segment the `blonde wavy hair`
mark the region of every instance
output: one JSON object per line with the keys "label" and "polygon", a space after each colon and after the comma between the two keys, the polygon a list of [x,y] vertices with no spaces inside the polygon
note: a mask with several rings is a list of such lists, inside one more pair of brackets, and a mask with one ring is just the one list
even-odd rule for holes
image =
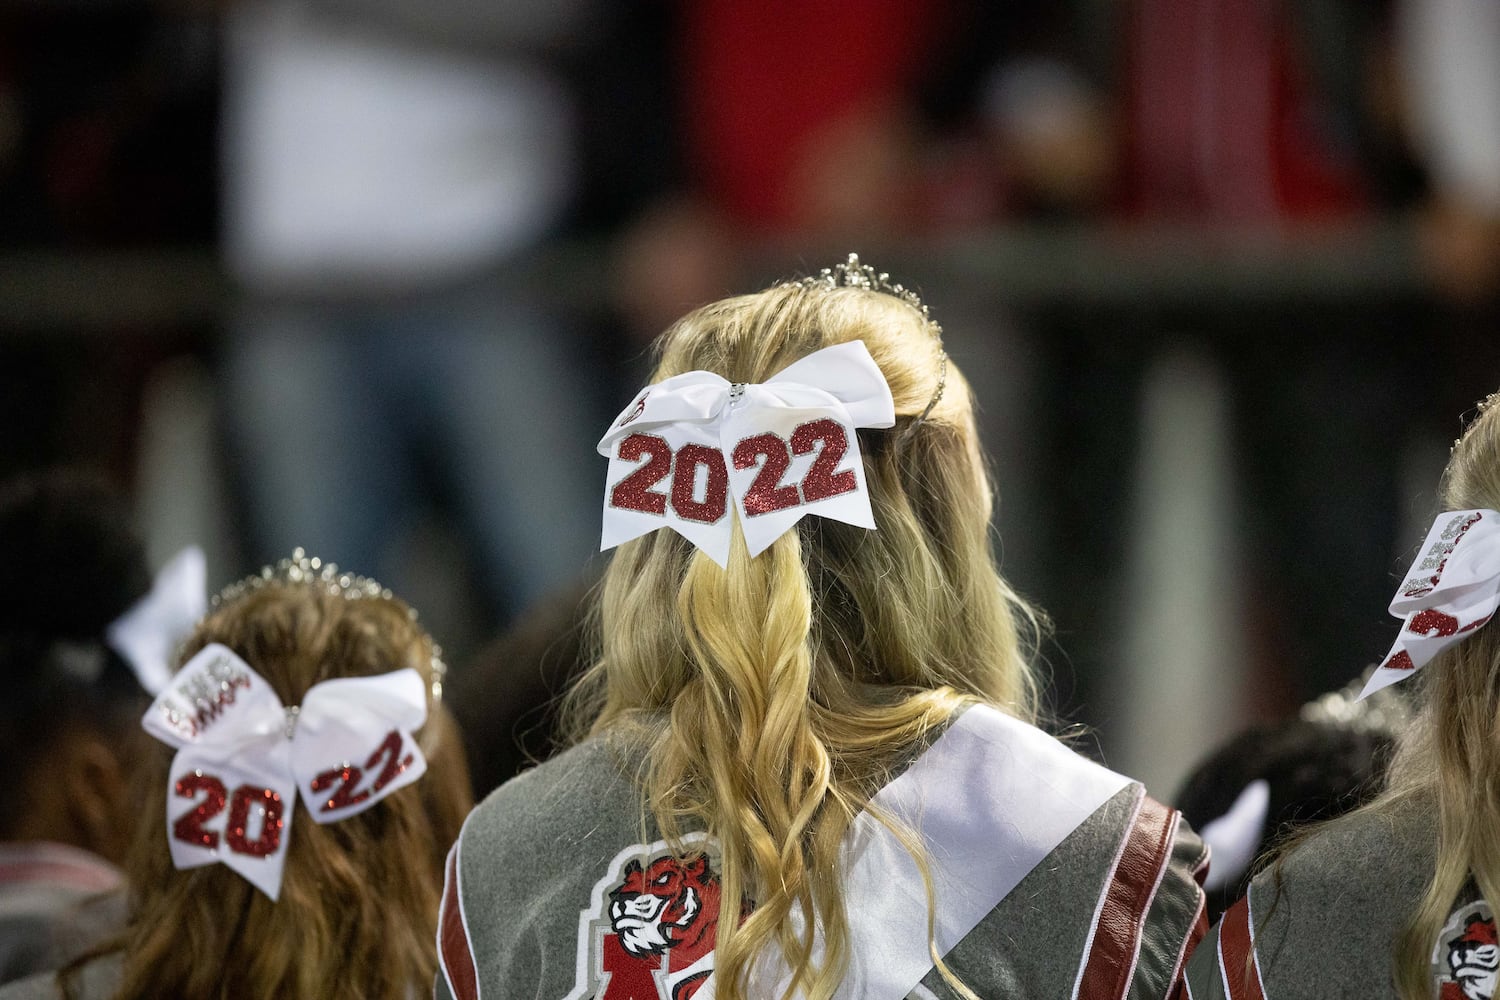
{"label": "blonde wavy hair", "polygon": [[[1431,1000],[1434,988],[1431,969],[1431,952],[1460,892],[1472,874],[1485,900],[1500,901],[1500,793],[1500,626],[1492,623],[1437,656],[1417,677],[1422,708],[1405,732],[1391,767],[1387,790],[1366,809],[1378,811],[1406,801],[1418,800],[1428,807],[1436,823],[1436,862],[1425,894],[1398,937],[1394,958],[1394,982],[1402,1000]],[[1445,510],[1500,508],[1500,392],[1484,401],[1477,417],[1455,445],[1443,477],[1441,495]]]}
{"label": "blonde wavy hair", "polygon": [[[430,765],[426,775],[368,810],[338,823],[319,825],[297,801],[279,901],[274,902],[221,864],[181,871],[173,868],[163,822],[142,822],[127,857],[131,917],[124,934],[87,958],[114,951],[123,952],[124,977],[116,998],[132,1000],[170,996],[182,998],[271,997],[312,1000],[326,996],[379,999],[426,994],[437,969],[435,938],[444,856],[472,802],[458,730],[442,703],[431,702],[427,723],[415,736]],[[297,705],[310,687],[327,679],[374,675],[410,666],[430,682],[434,679],[434,645],[403,601],[382,597],[344,598],[318,584],[272,583],[225,603],[202,621],[183,652],[183,662],[210,642],[229,646],[267,680],[286,705]],[[152,755],[140,770],[136,799],[142,816],[163,817],[172,748],[152,741]],[[65,971],[61,982],[70,996],[72,976]]]}
{"label": "blonde wavy hair", "polygon": [[[915,308],[895,296],[867,289],[801,284],[713,303],[682,318],[662,336],[654,381],[701,368],[735,382],[759,382],[820,348],[862,339],[890,385],[898,420],[892,429],[859,432],[877,531],[810,516],[752,560],[737,526],[726,569],[670,531],[658,531],[620,546],[604,576],[599,614],[601,657],[570,694],[566,712],[573,738],[614,733],[646,748],[640,773],[649,813],[670,843],[692,828],[704,828],[720,845],[723,905],[752,901],[742,920],[719,922],[715,959],[719,997],[743,1000],[755,956],[775,944],[794,975],[788,991],[830,997],[848,968],[849,930],[840,880],[839,845],[853,818],[888,779],[895,764],[968,703],[983,702],[1033,722],[1037,696],[1030,664],[1038,618],[1000,577],[989,538],[993,496],[979,446],[969,386],[950,363],[940,400],[919,420],[938,392],[944,360],[935,330]],[[908,834],[904,841],[921,864],[921,847]],[[820,929],[821,957],[814,951],[813,928]]]}

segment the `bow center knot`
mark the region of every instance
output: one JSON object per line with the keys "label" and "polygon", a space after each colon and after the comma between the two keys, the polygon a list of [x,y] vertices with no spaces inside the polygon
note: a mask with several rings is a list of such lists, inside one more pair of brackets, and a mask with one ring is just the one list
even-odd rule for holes
{"label": "bow center knot", "polygon": [[285,708],[285,712],[284,733],[287,740],[293,740],[295,733],[301,710],[300,706],[290,706]]}

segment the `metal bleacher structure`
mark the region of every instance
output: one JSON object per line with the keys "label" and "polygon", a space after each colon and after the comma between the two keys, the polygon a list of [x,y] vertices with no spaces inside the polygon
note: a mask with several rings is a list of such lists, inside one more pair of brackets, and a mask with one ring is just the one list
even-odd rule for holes
{"label": "metal bleacher structure", "polygon": [[[1294,301],[1334,304],[1397,294],[1419,294],[1424,288],[1408,226],[1394,220],[1307,230],[1248,231],[1165,227],[1022,226],[916,246],[894,246],[878,254],[882,264],[926,288],[942,288],[1014,309],[1063,301],[1109,307],[1171,303]],[[11,251],[0,253],[0,330],[9,334],[66,330],[85,334],[120,329],[182,328],[213,324],[230,295],[230,286],[211,251],[202,248],[67,253]],[[597,274],[607,248],[596,242],[557,244],[514,269],[510,281],[545,290],[576,306],[605,293]],[[772,274],[804,270],[807,262],[831,259],[841,251],[767,246],[759,256],[756,271]]]}

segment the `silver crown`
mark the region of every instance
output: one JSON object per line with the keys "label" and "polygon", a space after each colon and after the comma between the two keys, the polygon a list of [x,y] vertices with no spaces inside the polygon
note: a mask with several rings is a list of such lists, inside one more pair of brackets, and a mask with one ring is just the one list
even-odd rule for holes
{"label": "silver crown", "polygon": [[[257,573],[229,585],[211,598],[211,605],[216,608],[269,586],[304,585],[325,590],[328,594],[350,600],[365,599],[393,599],[393,592],[373,579],[356,574],[341,571],[336,563],[325,561],[315,556],[309,557],[302,547],[294,548],[291,558],[283,558],[273,565],[264,567]],[[441,647],[435,642],[431,642],[432,677],[431,690],[434,702],[441,700],[447,667],[441,656]],[[409,614],[414,621],[418,616],[415,608],[408,608]]]}
{"label": "silver crown", "polygon": [[920,425],[942,398],[946,385],[948,358],[942,347],[942,328],[931,316],[927,306],[914,291],[890,280],[890,275],[861,262],[857,253],[851,252],[845,262],[823,269],[816,275],[786,283],[785,287],[820,288],[831,290],[842,288],[858,288],[891,295],[901,300],[918,312],[931,330],[940,350],[937,386],[931,399],[912,426]]}
{"label": "silver crown", "polygon": [[350,599],[373,598],[392,598],[392,592],[374,580],[363,576],[340,571],[336,563],[326,562],[315,556],[309,558],[302,547],[295,548],[290,558],[283,558],[273,566],[265,566],[257,573],[227,586],[211,599],[212,606],[216,607],[272,585],[304,584],[325,589],[329,594]]}
{"label": "silver crown", "polygon": [[918,311],[940,339],[941,327],[932,318],[928,308],[916,293],[899,283],[892,282],[889,275],[861,262],[857,253],[851,252],[845,262],[823,269],[816,275],[807,277],[787,284],[810,288],[820,287],[832,290],[843,287],[858,288],[890,294],[900,299]]}

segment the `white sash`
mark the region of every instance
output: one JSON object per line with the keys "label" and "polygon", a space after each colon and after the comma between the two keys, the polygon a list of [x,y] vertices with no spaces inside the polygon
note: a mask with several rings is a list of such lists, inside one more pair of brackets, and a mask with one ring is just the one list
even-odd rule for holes
{"label": "white sash", "polygon": [[[910,768],[875,795],[872,804],[886,815],[906,825],[925,847],[936,900],[934,940],[939,955],[949,952],[1039,863],[1130,780],[1088,760],[1037,729],[985,706],[969,708]],[[934,966],[928,947],[928,901],[922,878],[913,859],[889,831],[866,812],[854,820],[845,842],[846,869],[845,904],[850,917],[851,968],[834,996],[843,1000],[898,1000],[907,996]],[[781,996],[791,977],[779,952],[758,962],[751,976],[751,996]],[[697,994],[697,1000],[714,996],[712,977]]]}

